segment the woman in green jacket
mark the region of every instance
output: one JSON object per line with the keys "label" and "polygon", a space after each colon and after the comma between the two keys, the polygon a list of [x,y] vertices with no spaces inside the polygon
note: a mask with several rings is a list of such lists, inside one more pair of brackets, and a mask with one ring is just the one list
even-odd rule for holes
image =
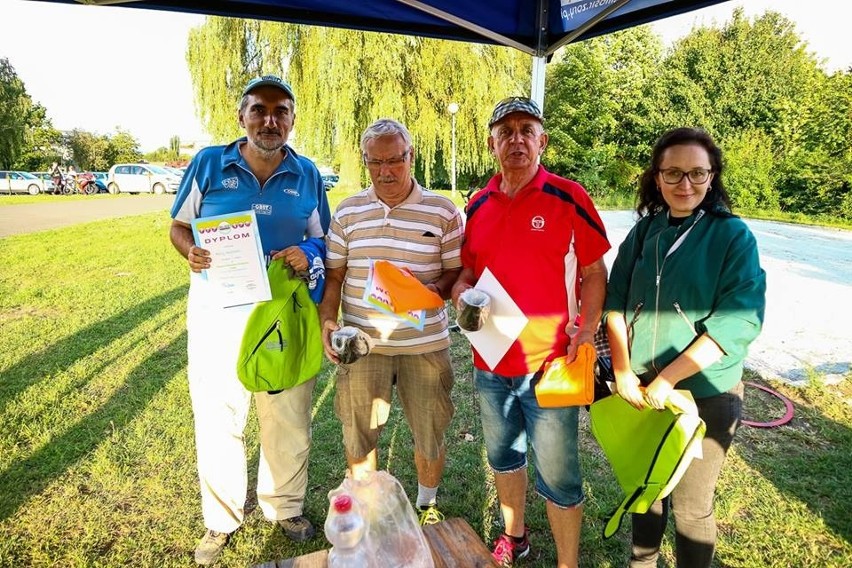
{"label": "woman in green jacket", "polygon": [[747,348],[760,332],[765,308],[765,273],[760,267],[756,242],[746,224],[730,212],[730,201],[724,187],[722,153],[705,131],[683,127],[665,133],[654,145],[651,164],[641,177],[637,209],[639,220],[621,245],[610,274],[605,309],[617,393],[634,407],[662,409],[673,388],[690,390],[707,429],[703,445],[703,459],[694,460],[671,496],[654,504],[646,514],[633,514],[633,539],[630,567],[656,566],[670,507],[675,519],[677,567],[688,568],[709,567],[715,551],[716,527],[713,511],[715,487],[724,459],[741,419],[743,393],[742,374]]}

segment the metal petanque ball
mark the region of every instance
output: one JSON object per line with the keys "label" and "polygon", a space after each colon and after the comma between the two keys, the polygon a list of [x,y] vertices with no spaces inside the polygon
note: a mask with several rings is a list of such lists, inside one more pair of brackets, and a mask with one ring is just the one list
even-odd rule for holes
{"label": "metal petanque ball", "polygon": [[490,313],[490,297],[485,293],[472,287],[463,292],[459,297],[459,312],[457,316],[457,322],[460,328],[470,332],[479,331],[485,323]]}
{"label": "metal petanque ball", "polygon": [[332,332],[330,339],[332,348],[335,352],[342,363],[349,364],[353,363],[362,357],[368,355],[372,347],[372,339],[364,331],[352,326],[345,326]]}

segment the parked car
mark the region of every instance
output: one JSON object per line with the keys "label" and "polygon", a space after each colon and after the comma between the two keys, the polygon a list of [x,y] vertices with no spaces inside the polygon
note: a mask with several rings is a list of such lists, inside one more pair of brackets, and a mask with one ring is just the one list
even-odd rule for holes
{"label": "parked car", "polygon": [[156,194],[171,193],[176,193],[180,184],[180,177],[160,166],[149,164],[116,164],[111,167],[108,173],[107,182],[108,191],[113,194],[124,193],[152,193]]}
{"label": "parked car", "polygon": [[55,185],[49,172],[30,172],[30,173],[43,181],[45,186],[45,193],[53,193],[55,189]]}
{"label": "parked car", "polygon": [[31,195],[36,195],[47,192],[46,185],[44,180],[28,172],[20,171],[0,171],[0,193],[27,193]]}
{"label": "parked car", "polygon": [[96,187],[98,187],[99,193],[103,193],[108,191],[107,185],[108,183],[108,172],[90,172],[94,175]]}
{"label": "parked car", "polygon": [[164,169],[171,172],[177,176],[178,178],[182,178],[186,170],[179,168],[167,166],[163,166]]}
{"label": "parked car", "polygon": [[338,183],[339,179],[339,175],[334,173],[322,173],[321,176],[325,190],[328,191],[332,188]]}

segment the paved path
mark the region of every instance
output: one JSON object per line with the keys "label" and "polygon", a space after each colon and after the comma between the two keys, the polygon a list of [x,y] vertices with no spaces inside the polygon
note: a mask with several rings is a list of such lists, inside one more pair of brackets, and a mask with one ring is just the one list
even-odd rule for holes
{"label": "paved path", "polygon": [[16,205],[0,205],[0,238],[17,234],[29,233],[68,226],[73,224],[158,211],[167,211],[175,200],[173,195],[129,195],[110,198],[84,200],[62,201]]}
{"label": "paved path", "polygon": [[[848,231],[747,220],[758,241],[762,265],[767,273],[767,308],[763,332],[751,347],[747,365],[765,377],[796,383],[806,379],[810,370],[817,371],[831,381],[840,381],[852,369],[852,333],[849,329],[852,316],[852,233]],[[61,227],[77,223],[158,211],[167,212],[173,201],[173,196],[138,195],[113,198],[37,204],[0,206],[0,237]],[[614,249],[604,257],[610,267],[618,246],[634,223],[632,212],[608,211],[601,214]]]}

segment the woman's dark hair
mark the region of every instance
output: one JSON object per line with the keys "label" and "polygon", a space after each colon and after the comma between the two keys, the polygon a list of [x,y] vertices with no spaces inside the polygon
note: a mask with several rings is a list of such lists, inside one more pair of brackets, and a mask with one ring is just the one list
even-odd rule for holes
{"label": "woman's dark hair", "polygon": [[713,175],[711,186],[698,208],[719,216],[730,216],[731,206],[729,197],[724,186],[722,152],[706,131],[695,128],[677,128],[666,132],[657,141],[652,151],[650,166],[641,174],[636,210],[640,217],[654,214],[668,209],[661,192],[658,188],[655,177],[658,172],[665,151],[672,146],[685,145],[697,145],[705,149],[708,154]]}

